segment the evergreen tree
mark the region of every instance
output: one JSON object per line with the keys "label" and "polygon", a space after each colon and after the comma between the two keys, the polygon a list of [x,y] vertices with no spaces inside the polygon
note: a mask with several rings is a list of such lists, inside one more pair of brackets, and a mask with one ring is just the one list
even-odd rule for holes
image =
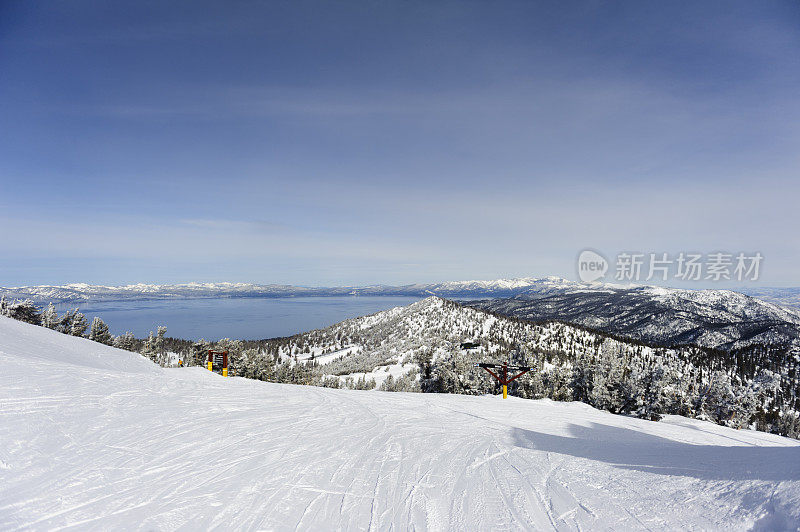
{"label": "evergreen tree", "polygon": [[106,345],[113,345],[113,339],[107,326],[100,317],[94,317],[89,335],[89,339]]}
{"label": "evergreen tree", "polygon": [[545,389],[545,396],[557,401],[568,401],[572,400],[574,394],[570,386],[573,375],[569,368],[559,366],[545,373],[543,380],[543,384]]}
{"label": "evergreen tree", "polygon": [[75,311],[67,310],[57,323],[55,330],[65,334],[71,334],[72,328],[72,324],[77,308]]}
{"label": "evergreen tree", "polygon": [[603,343],[599,358],[593,369],[591,389],[588,396],[588,403],[596,407],[615,413],[625,412],[631,402],[631,392],[626,393],[627,385],[626,381],[629,372],[628,363],[624,348],[619,342],[610,339]]}
{"label": "evergreen tree", "polygon": [[199,366],[204,366],[206,363],[208,355],[208,350],[211,349],[211,344],[202,338],[192,345],[192,353],[191,362],[186,365]]}
{"label": "evergreen tree", "polygon": [[114,347],[125,350],[135,352],[136,348],[136,340],[133,334],[129,330],[123,335],[117,336],[113,342]]}
{"label": "evergreen tree", "polygon": [[385,391],[397,391],[394,377],[390,373],[383,382],[378,390]]}
{"label": "evergreen tree", "polygon": [[146,356],[159,365],[165,366],[167,361],[166,359],[165,336],[167,328],[164,326],[159,326],[156,335],[151,331],[147,340],[143,348],[142,354]]}
{"label": "evergreen tree", "polygon": [[59,324],[59,320],[57,312],[51,301],[42,315],[42,326],[52,329],[57,329]]}
{"label": "evergreen tree", "polygon": [[38,310],[32,301],[28,300],[22,301],[18,300],[6,306],[5,315],[17,320],[36,325],[41,325],[41,316]]}
{"label": "evergreen tree", "polygon": [[592,369],[593,365],[588,354],[581,352],[575,360],[572,369],[568,386],[572,393],[572,400],[589,403],[594,379]]}
{"label": "evergreen tree", "polygon": [[666,408],[666,402],[665,389],[667,382],[667,369],[659,363],[643,370],[636,370],[632,376],[630,381],[632,385],[631,389],[632,395],[631,399],[635,401],[636,408],[635,413],[638,417],[656,421],[661,419],[661,414],[665,412]]}
{"label": "evergreen tree", "polygon": [[779,412],[776,420],[771,428],[772,432],[791,438],[800,438],[800,415],[796,412],[788,409],[784,409]]}
{"label": "evergreen tree", "polygon": [[237,376],[267,381],[271,381],[273,377],[274,369],[272,362],[272,358],[264,351],[253,348],[243,351],[237,368],[229,368],[232,374],[235,370]]}
{"label": "evergreen tree", "polygon": [[732,413],[730,417],[727,421],[727,425],[737,428],[744,428],[754,422],[757,413],[763,406],[767,398],[773,395],[779,390],[780,384],[780,377],[771,371],[767,370],[762,370],[759,374],[755,376],[749,386],[737,386],[734,392],[735,400],[731,409]]}
{"label": "evergreen tree", "polygon": [[167,353],[165,341],[165,335],[167,330],[167,326],[159,326],[157,331],[157,335],[156,339],[157,341],[158,363],[162,366],[166,366],[168,361],[167,358],[168,353]]}
{"label": "evergreen tree", "polygon": [[736,402],[736,396],[729,376],[726,372],[720,371],[715,371],[700,397],[700,404],[697,410],[701,419],[707,419],[720,424],[724,424],[736,414],[735,406]]}
{"label": "evergreen tree", "polygon": [[86,317],[76,309],[75,313],[73,314],[70,326],[70,330],[69,334],[80,337],[84,336],[89,326]]}
{"label": "evergreen tree", "polygon": [[155,345],[155,338],[154,333],[150,330],[148,338],[145,342],[142,348],[141,354],[149,358],[155,362],[155,353],[154,349]]}
{"label": "evergreen tree", "polygon": [[413,358],[414,362],[418,364],[420,375],[420,385],[423,392],[431,392],[436,391],[437,385],[433,372],[433,366],[432,362],[433,354],[429,349],[422,349],[415,354]]}
{"label": "evergreen tree", "polygon": [[[353,389],[358,390],[372,390],[376,387],[376,383],[374,379],[371,378],[366,380],[366,376],[362,376],[356,380],[354,384]],[[297,383],[302,383],[301,381]]]}

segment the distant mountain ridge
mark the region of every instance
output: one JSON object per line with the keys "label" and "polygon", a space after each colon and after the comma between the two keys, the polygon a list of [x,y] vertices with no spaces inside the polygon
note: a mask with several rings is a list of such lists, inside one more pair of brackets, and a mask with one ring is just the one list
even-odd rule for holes
{"label": "distant mountain ridge", "polygon": [[688,344],[728,350],[755,344],[800,346],[800,311],[729,290],[689,290],[649,286],[628,286],[605,284],[590,285],[566,282],[558,286],[535,286],[513,297],[469,302],[471,306],[504,315],[534,321],[557,320],[655,344],[666,345]]}
{"label": "distant mountain ridge", "polygon": [[37,302],[77,302],[156,299],[207,298],[249,298],[351,296],[413,296],[426,297],[432,295],[443,297],[512,297],[535,286],[554,285],[567,281],[555,277],[543,279],[524,278],[483,281],[463,281],[395,286],[380,285],[357,287],[306,287],[274,284],[230,283],[140,284],[116,286],[91,285],[82,283],[53,286],[0,287],[0,294],[5,294],[7,298],[31,299]]}
{"label": "distant mountain ridge", "polygon": [[[608,290],[641,290],[646,291],[677,290],[652,286],[621,285],[606,283],[581,283],[554,276],[540,278],[529,277],[489,280],[452,281],[437,283],[420,283],[397,286],[383,285],[326,287],[310,287],[289,285],[221,282],[217,283],[148,284],[143,283],[117,286],[94,285],[83,283],[11,287],[0,287],[0,294],[9,299],[30,299],[38,303],[59,303],[103,301],[208,298],[272,298],[295,297],[358,296],[409,296],[426,297],[432,295],[448,298],[511,298],[525,294],[535,294],[539,297],[549,294],[582,293],[596,293]],[[744,287],[735,291],[761,300],[800,311],[800,288],[750,288]],[[713,290],[683,290],[684,293],[707,294],[731,291]]]}

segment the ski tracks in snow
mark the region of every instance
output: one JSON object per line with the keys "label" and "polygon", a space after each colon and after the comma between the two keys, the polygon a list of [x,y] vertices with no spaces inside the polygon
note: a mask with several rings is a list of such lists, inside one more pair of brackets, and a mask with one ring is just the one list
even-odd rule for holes
{"label": "ski tracks in snow", "polygon": [[[641,434],[672,429],[676,440],[718,442],[709,435],[690,427],[672,427],[608,415],[581,405],[497,398],[352,391],[263,383],[237,378],[224,379],[197,367],[144,375],[64,366],[54,375],[52,364],[21,363],[9,357],[6,367],[17,377],[0,391],[0,529],[118,528],[169,529],[272,529],[421,530],[470,529],[571,530],[748,527],[766,510],[745,498],[756,493],[776,493],[775,500],[800,497],[799,479],[765,480],[707,479],[651,472],[641,467],[620,467],[615,449],[626,442],[608,439],[597,427],[618,426]],[[633,457],[630,464],[646,462],[648,456]],[[703,445],[685,445],[687,454]]]}

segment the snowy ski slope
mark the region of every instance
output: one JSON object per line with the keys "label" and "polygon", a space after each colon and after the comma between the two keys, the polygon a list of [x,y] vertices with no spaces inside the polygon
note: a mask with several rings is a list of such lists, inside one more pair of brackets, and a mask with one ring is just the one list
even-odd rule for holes
{"label": "snowy ski slope", "polygon": [[486,530],[493,529],[626,530],[649,529],[795,529],[800,521],[800,442],[768,434],[735,430],[675,416],[659,423],[611,415],[581,404],[478,397],[351,391],[264,383],[237,378],[225,379],[199,368],[162,370],[140,356],[0,317],[0,530],[103,529],[191,530],[208,529]]}

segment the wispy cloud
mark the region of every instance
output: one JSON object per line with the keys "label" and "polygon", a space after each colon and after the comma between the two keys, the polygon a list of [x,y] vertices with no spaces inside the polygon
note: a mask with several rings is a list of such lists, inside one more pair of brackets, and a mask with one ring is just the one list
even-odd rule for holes
{"label": "wispy cloud", "polygon": [[284,224],[255,220],[237,220],[215,219],[182,219],[179,223],[201,228],[222,231],[232,231],[262,233],[273,233],[283,231],[292,230],[291,226]]}
{"label": "wispy cloud", "polygon": [[[0,245],[7,264],[31,264],[60,276],[72,259],[122,261],[117,282],[179,276],[186,271],[239,271],[242,280],[294,282],[308,284],[385,282],[571,273],[575,251],[583,247],[660,249],[725,247],[761,250],[771,260],[764,281],[797,279],[798,252],[794,242],[800,124],[797,10],[789,6],[673,6],[666,4],[591,4],[575,9],[524,3],[313,5],[293,3],[239,4],[187,12],[173,3],[138,5],[130,10],[66,5],[45,12],[20,5],[20,17],[5,18],[0,47],[0,106],[9,127],[0,130]],[[29,284],[22,278],[0,284]]]}

